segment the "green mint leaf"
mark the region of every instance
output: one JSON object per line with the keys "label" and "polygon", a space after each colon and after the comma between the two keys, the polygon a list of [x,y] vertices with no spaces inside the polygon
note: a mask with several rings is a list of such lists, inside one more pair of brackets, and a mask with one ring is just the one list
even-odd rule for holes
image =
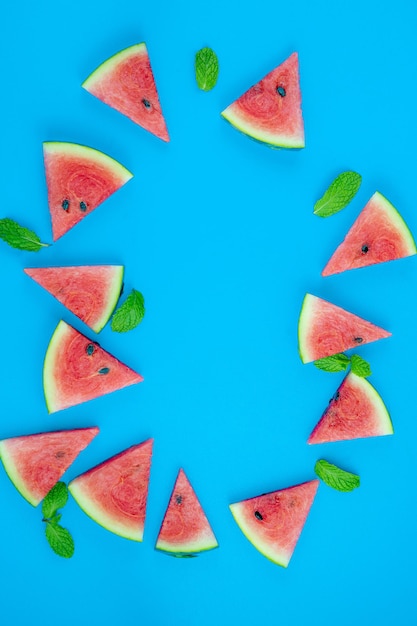
{"label": "green mint leaf", "polygon": [[59,509],[65,506],[68,498],[68,490],[66,484],[63,482],[57,482],[53,488],[49,492],[45,497],[42,504],[42,514],[44,519],[47,520],[53,518],[57,511]]}
{"label": "green mint leaf", "polygon": [[65,558],[69,558],[73,556],[74,552],[74,541],[69,531],[58,524],[52,524],[48,522],[46,525],[45,532],[48,542],[53,551],[58,555]]}
{"label": "green mint leaf", "polygon": [[339,491],[346,492],[351,491],[360,486],[360,477],[357,475],[344,470],[322,459],[316,462],[314,470],[318,477],[329,486]]}
{"label": "green mint leaf", "polygon": [[22,250],[37,252],[43,247],[47,247],[49,244],[42,243],[37,235],[33,231],[21,226],[13,220],[8,218],[2,218],[0,221],[0,238],[12,247]]}
{"label": "green mint leaf", "polygon": [[120,333],[127,332],[135,328],[142,320],[145,314],[144,297],[139,291],[133,289],[125,301],[116,311],[112,318],[111,325],[112,330]]}
{"label": "green mint leaf", "polygon": [[331,184],[323,196],[315,204],[313,213],[324,218],[334,214],[346,207],[356,194],[360,186],[362,178],[361,175],[353,171],[347,171],[340,174]]}
{"label": "green mint leaf", "polygon": [[334,373],[346,370],[349,364],[350,360],[344,353],[340,353],[314,361],[314,365],[318,368],[325,371],[329,372]]}
{"label": "green mint leaf", "polygon": [[351,371],[358,376],[366,378],[371,375],[371,371],[370,364],[365,360],[357,354],[353,354],[351,357]]}
{"label": "green mint leaf", "polygon": [[206,91],[213,89],[217,82],[219,70],[219,65],[217,56],[211,48],[205,47],[198,51],[195,56],[195,72],[197,84],[200,89]]}
{"label": "green mint leaf", "polygon": [[52,518],[48,520],[49,523],[54,525],[59,524],[60,521],[62,517],[62,514],[55,514]]}

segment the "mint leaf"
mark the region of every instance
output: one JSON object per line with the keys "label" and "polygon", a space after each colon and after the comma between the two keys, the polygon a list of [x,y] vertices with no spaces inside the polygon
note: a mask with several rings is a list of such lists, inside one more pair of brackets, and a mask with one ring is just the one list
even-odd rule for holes
{"label": "mint leaf", "polygon": [[217,56],[211,48],[205,47],[198,51],[195,56],[195,72],[197,84],[200,89],[206,91],[213,89],[217,82],[219,70],[219,65]]}
{"label": "mint leaf", "polygon": [[360,477],[357,475],[344,470],[322,459],[316,462],[314,470],[318,477],[329,486],[339,491],[346,492],[351,491],[360,486]]}
{"label": "mint leaf", "polygon": [[69,531],[56,523],[48,523],[46,525],[45,532],[48,542],[53,551],[58,555],[65,558],[69,558],[73,556],[75,547],[73,539]]}
{"label": "mint leaf", "polygon": [[334,373],[346,370],[349,364],[350,360],[344,353],[340,353],[314,361],[314,365],[318,368],[325,371]]}
{"label": "mint leaf", "polygon": [[49,244],[42,243],[37,235],[33,231],[21,226],[13,220],[8,218],[2,218],[0,221],[0,238],[12,247],[22,250],[38,252],[43,247],[47,247]]}
{"label": "mint leaf", "polygon": [[347,171],[340,174],[331,184],[323,196],[315,204],[313,213],[324,218],[334,214],[346,207],[356,194],[360,186],[362,178],[361,175],[353,171]]}
{"label": "mint leaf", "polygon": [[142,320],[145,314],[144,297],[139,291],[133,289],[125,301],[116,311],[112,318],[111,325],[112,330],[120,333],[127,332],[135,328]]}
{"label": "mint leaf", "polygon": [[358,376],[366,378],[371,375],[371,371],[370,364],[365,360],[357,354],[353,354],[351,357],[351,371]]}
{"label": "mint leaf", "polygon": [[55,485],[48,493],[45,497],[42,504],[42,514],[44,519],[47,520],[53,518],[57,511],[59,509],[65,506],[68,498],[68,490],[66,484],[63,482],[57,482]]}

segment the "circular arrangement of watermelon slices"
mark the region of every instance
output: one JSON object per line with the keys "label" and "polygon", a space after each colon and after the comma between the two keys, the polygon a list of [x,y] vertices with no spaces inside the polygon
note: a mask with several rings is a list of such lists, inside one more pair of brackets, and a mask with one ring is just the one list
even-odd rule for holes
{"label": "circular arrangement of watermelon slices", "polygon": [[[101,526],[127,539],[143,541],[152,453],[153,439],[130,447],[72,480],[68,488],[81,508]],[[60,238],[129,180],[133,176],[125,167],[110,157],[90,147],[54,140],[43,145],[48,201],[54,241]],[[56,328],[46,352],[43,375],[46,404],[49,412],[59,411],[142,381],[143,377],[103,349],[97,342],[61,321]],[[305,144],[299,80],[298,54],[294,53],[226,108],[221,115],[236,128],[250,137],[275,148],[303,148]],[[246,499],[229,506],[238,525],[252,544],[270,560],[284,567],[288,565],[316,494],[319,481],[313,480]],[[94,96],[167,143],[169,138],[146,46],[143,42],[122,50],[100,65],[81,85]],[[0,442],[0,454],[5,469],[18,490],[34,506],[39,504],[78,455],[98,433],[98,427],[11,437]],[[417,254],[415,242],[399,213],[382,194],[376,192],[324,268],[323,276]],[[98,334],[114,312],[123,285],[123,266],[28,267],[25,272]],[[307,441],[314,444],[393,434],[392,422],[381,397],[369,382],[350,371],[338,388]],[[299,323],[299,352],[303,363],[316,361],[389,336],[389,332],[323,299],[307,294],[302,305]],[[217,540],[195,492],[184,471],[180,468],[160,529],[155,548],[176,557],[190,557],[218,546]]]}

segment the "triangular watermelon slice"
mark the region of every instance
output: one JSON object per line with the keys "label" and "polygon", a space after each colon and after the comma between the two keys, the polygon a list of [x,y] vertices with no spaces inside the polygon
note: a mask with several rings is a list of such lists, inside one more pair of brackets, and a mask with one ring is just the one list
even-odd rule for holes
{"label": "triangular watermelon slice", "polygon": [[36,507],[59,480],[81,451],[89,444],[99,431],[97,427],[88,428],[42,433],[10,438],[0,441],[0,455],[7,473],[15,486],[24,498]]}
{"label": "triangular watermelon slice", "polygon": [[382,194],[376,192],[367,203],[347,234],[344,240],[338,247],[322,272],[323,277],[349,270],[411,256],[417,253],[416,245],[412,235],[400,214]]}
{"label": "triangular watermelon slice", "polygon": [[183,470],[180,468],[158,536],[155,548],[176,557],[188,557],[195,556],[200,552],[209,550],[217,547],[218,543],[209,522],[191,485]]}
{"label": "triangular watermelon slice", "polygon": [[114,159],[99,151],[86,146],[67,142],[44,142],[43,147],[45,171],[48,193],[48,202],[52,223],[53,236],[54,242],[64,234],[134,176],[127,169]]}
{"label": "triangular watermelon slice", "polygon": [[24,269],[25,273],[38,283],[94,331],[98,334],[108,321],[119,299],[123,284],[123,278],[124,270],[123,266],[109,265],[97,265],[95,266],[76,266],[33,268]]}
{"label": "triangular watermelon slice", "polygon": [[284,567],[288,565],[306,520],[317,491],[319,481],[315,479],[292,487],[264,494],[230,505],[230,509],[239,527],[250,542],[265,556],[273,562]]}
{"label": "triangular watermelon slice", "polygon": [[392,423],[388,412],[380,396],[375,389],[366,379],[349,372],[331,400],[323,415],[308,439],[308,444],[315,444],[360,438],[388,435],[393,434]]}
{"label": "triangular watermelon slice", "polygon": [[169,142],[169,136],[160,103],[147,49],[145,43],[140,43],[129,47],[119,52],[101,64],[83,83],[82,87],[102,101],[126,116],[136,123],[163,140]]}
{"label": "triangular watermelon slice", "polygon": [[101,348],[98,343],[90,340],[62,320],[58,325],[50,341],[44,361],[43,380],[45,397],[49,413],[52,413],[98,397],[143,381],[143,377]]}
{"label": "triangular watermelon slice", "polygon": [[301,108],[301,93],[300,89],[298,56],[295,52],[223,111],[221,115],[235,127],[242,132],[252,138],[276,148],[301,148],[305,147],[304,132],[304,126]]}
{"label": "triangular watermelon slice", "polygon": [[304,364],[316,360],[368,343],[391,336],[391,333],[325,300],[307,293],[303,302],[299,320],[298,334],[299,344],[299,353]]}
{"label": "triangular watermelon slice", "polygon": [[153,440],[151,439],[139,444],[135,445],[123,451],[79,476],[69,483],[68,489],[84,512],[100,525],[112,532],[125,538],[140,542],[143,538],[152,452]]}

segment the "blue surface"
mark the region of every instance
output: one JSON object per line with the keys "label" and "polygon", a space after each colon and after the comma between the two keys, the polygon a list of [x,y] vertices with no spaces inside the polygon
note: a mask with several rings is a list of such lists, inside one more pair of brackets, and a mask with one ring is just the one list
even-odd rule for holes
{"label": "blue surface", "polygon": [[[417,624],[415,603],[417,430],[415,388],[417,257],[324,279],[319,275],[327,259],[372,193],[378,189],[394,203],[417,236],[415,187],[416,9],[411,0],[384,4],[354,0],[347,4],[300,0],[290,3],[211,2],[141,3],[128,0],[57,3],[21,1],[3,11],[0,41],[2,77],[2,215],[14,218],[51,242],[41,146],[43,140],[64,140],[88,144],[117,158],[136,175],[134,179],[58,242],[37,255],[1,246],[2,297],[1,437],[97,424],[102,432],[66,473],[67,480],[133,443],[152,437],[155,441],[144,543],[138,544],[121,539],[95,524],[70,500],[62,520],[75,537],[76,553],[69,562],[54,555],[44,539],[40,510],[27,505],[0,467],[1,616],[3,624],[143,624],[155,626],[193,626],[267,623],[288,625]],[[127,289],[138,288],[146,295],[147,315],[139,329],[120,337],[107,327],[100,335],[100,344],[144,375],[145,383],[53,415],[47,415],[42,388],[42,362],[51,334],[61,317],[92,337],[85,327],[22,272],[26,265],[124,263]],[[309,447],[307,437],[342,378],[301,364],[297,352],[297,319],[305,291],[324,297],[392,331],[392,338],[357,349],[372,364],[372,381],[391,411],[395,436]],[[313,478],[314,462],[321,456],[361,475],[362,487],[349,495],[321,486],[289,567],[283,570],[260,555],[239,531],[227,507],[230,502]],[[244,137],[221,119],[219,112],[296,49],[299,53],[307,147],[301,151],[273,151]],[[97,65],[118,50],[142,40],[147,44],[172,142],[163,143],[81,89],[80,84]],[[170,559],[152,549],[178,468],[184,467],[213,526],[221,548],[191,560]],[[347,168],[363,174],[363,186],[347,210],[325,221],[312,215],[313,204],[334,177]],[[222,67],[218,83],[212,93],[199,92],[194,81],[194,52],[207,44],[216,50]]]}

